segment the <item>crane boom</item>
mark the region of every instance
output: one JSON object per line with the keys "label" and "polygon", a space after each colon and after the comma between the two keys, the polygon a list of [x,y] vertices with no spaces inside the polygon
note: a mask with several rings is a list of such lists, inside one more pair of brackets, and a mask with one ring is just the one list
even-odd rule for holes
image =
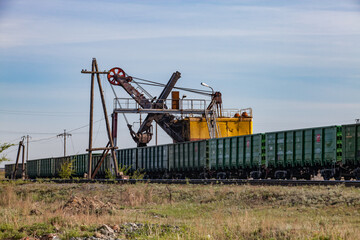
{"label": "crane boom", "polygon": [[[180,72],[173,73],[167,84],[164,88],[158,99],[154,103],[148,99],[129,83],[133,80],[131,76],[126,76],[125,72],[120,68],[114,68],[109,71],[108,78],[109,82],[114,85],[118,85],[122,87],[143,109],[162,109],[167,108],[165,101],[170,93],[174,87],[176,83],[181,76]],[[137,133],[134,132],[131,125],[128,125],[129,130],[132,137],[139,147],[142,146],[146,146],[148,142],[150,142],[152,135],[151,131],[152,121],[156,121],[156,123],[176,142],[183,142],[185,141],[181,134],[181,128],[174,123],[175,117],[168,113],[149,113],[137,132]]]}
{"label": "crane boom", "polygon": [[[176,142],[183,142],[184,140],[177,132],[172,126],[174,125],[170,124],[173,120],[174,118],[173,116],[169,114],[159,113],[152,113],[148,114],[138,131],[138,135],[144,132],[147,132],[152,125],[152,121],[155,120],[158,125]],[[158,109],[167,108],[165,101],[170,93],[174,87],[177,81],[181,76],[182,75],[178,72],[174,72],[159,97],[153,105],[153,108]]]}

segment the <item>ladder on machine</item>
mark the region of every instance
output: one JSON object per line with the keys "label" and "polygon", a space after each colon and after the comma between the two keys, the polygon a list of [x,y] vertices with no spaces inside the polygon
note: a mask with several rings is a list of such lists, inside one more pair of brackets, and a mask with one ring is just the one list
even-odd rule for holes
{"label": "ladder on machine", "polygon": [[221,137],[217,121],[217,115],[216,110],[212,109],[210,110],[206,110],[205,113],[205,117],[206,119],[209,132],[209,135],[211,139],[214,138],[219,138]]}

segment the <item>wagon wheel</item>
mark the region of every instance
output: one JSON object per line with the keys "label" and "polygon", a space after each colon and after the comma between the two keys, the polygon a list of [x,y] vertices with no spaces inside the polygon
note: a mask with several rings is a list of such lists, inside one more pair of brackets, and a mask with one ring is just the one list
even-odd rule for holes
{"label": "wagon wheel", "polygon": [[120,85],[120,83],[116,78],[115,76],[122,78],[125,78],[125,73],[121,68],[115,67],[116,68],[112,68],[109,72],[107,77],[109,82],[113,85]]}

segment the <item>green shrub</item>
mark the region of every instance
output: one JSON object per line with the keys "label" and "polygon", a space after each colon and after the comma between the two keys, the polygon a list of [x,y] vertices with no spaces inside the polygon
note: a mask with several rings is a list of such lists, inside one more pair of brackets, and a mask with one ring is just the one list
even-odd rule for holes
{"label": "green shrub", "polygon": [[112,172],[110,169],[106,169],[105,172],[105,178],[107,179],[114,180],[116,177]]}
{"label": "green shrub", "polygon": [[129,177],[132,179],[143,179],[146,173],[139,169],[137,169],[137,170],[133,172],[133,174]]}
{"label": "green shrub", "polygon": [[13,225],[5,223],[0,223],[0,232],[13,231],[14,229]]}
{"label": "green shrub", "polygon": [[[75,238],[83,236],[83,234],[76,229],[68,229],[64,231],[60,237],[62,238],[60,239],[68,239]],[[87,238],[89,234],[86,234]]]}
{"label": "green shrub", "polygon": [[[121,172],[126,176],[130,176],[130,179],[143,179],[145,175],[145,172],[142,172],[144,171],[139,169],[135,170],[131,175],[130,170],[131,166],[127,166],[125,165],[123,166],[119,165],[119,173]],[[108,179],[112,180],[116,179],[116,176],[112,173],[110,169],[106,169],[105,172],[105,178]]]}
{"label": "green shrub", "polygon": [[35,224],[23,226],[20,230],[20,232],[23,232],[33,236],[42,236],[46,234],[53,233],[55,232],[55,228],[51,224],[43,223],[33,223]]}
{"label": "green shrub", "polygon": [[124,175],[128,175],[129,171],[131,167],[132,166],[128,166],[124,165],[124,166],[119,165],[119,174],[121,171]]}
{"label": "green shrub", "polygon": [[75,172],[74,167],[73,169],[73,164],[74,160],[69,160],[71,161],[67,161],[62,164],[59,172],[59,177],[62,179],[69,179]]}

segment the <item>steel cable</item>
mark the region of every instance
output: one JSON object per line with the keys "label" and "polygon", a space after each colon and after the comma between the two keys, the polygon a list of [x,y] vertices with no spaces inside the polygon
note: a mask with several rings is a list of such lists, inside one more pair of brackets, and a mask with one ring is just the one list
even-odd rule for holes
{"label": "steel cable", "polygon": [[[210,96],[212,95],[211,92],[199,90],[192,89],[179,87],[174,87],[172,88],[177,89],[185,91],[194,93],[203,95]],[[161,84],[145,83],[139,83],[139,84],[153,86],[164,87],[166,86],[165,84]]]}
{"label": "steel cable", "polygon": [[[209,91],[202,90],[198,89],[188,88],[178,87],[174,87],[174,89],[177,89],[192,92],[205,95],[211,95],[211,92]],[[131,77],[134,79],[135,79],[146,82],[147,83],[141,83],[139,84],[149,85],[154,84],[151,86],[160,86],[164,87],[167,85],[157,82],[141,78],[135,77]]]}
{"label": "steel cable", "polygon": [[141,83],[138,83],[134,80],[132,80],[141,90],[142,91],[145,93],[150,100],[153,99],[152,95],[145,90],[140,84]]}
{"label": "steel cable", "polygon": [[[112,84],[110,84],[111,87],[114,94],[116,98],[117,103],[118,103],[120,108],[122,108],[122,107],[118,98]],[[127,118],[125,114],[126,113],[122,113],[125,120],[127,124],[128,126],[129,124],[128,119]]]}

